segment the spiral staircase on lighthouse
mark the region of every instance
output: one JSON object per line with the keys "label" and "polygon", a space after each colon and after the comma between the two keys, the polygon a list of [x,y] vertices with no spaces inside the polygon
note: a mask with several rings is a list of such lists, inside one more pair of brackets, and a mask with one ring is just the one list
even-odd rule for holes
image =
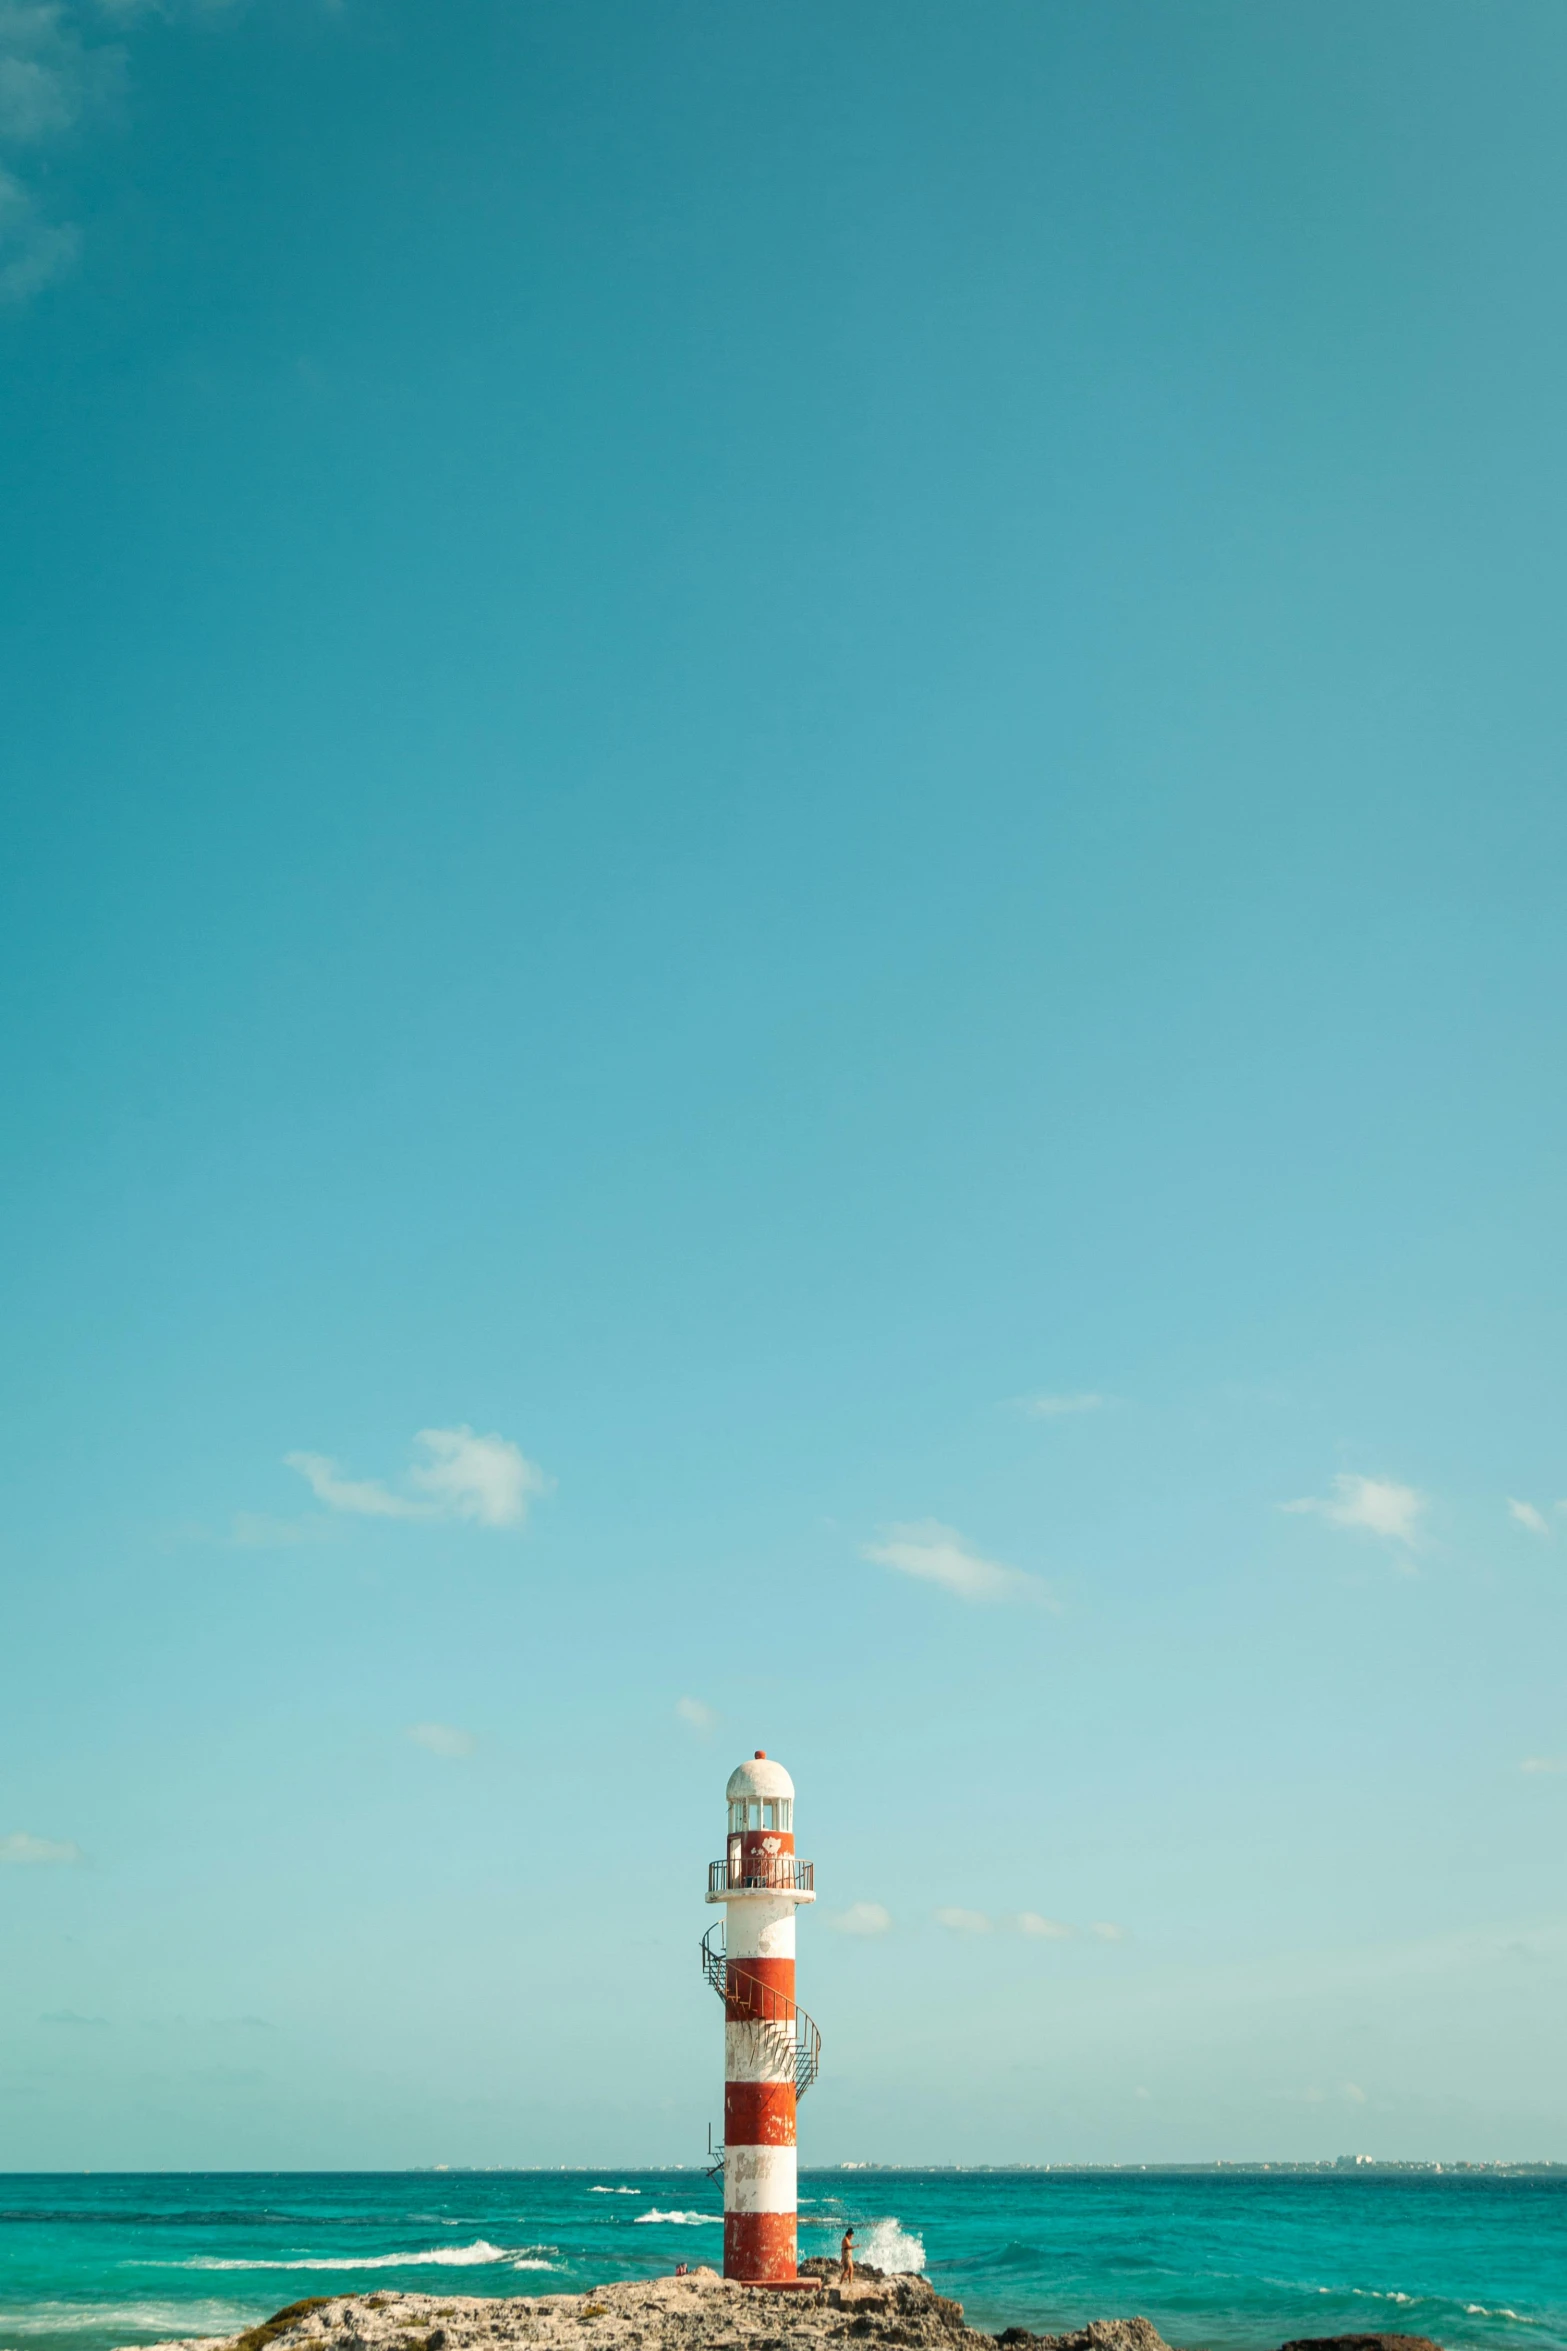
{"label": "spiral staircase on lighthouse", "polygon": [[[724,1921],[718,1921],[703,1936],[701,1950],[704,1978],[725,2005],[726,2017],[759,2025],[762,2039],[784,2078],[793,2077],[797,2097],[805,2094],[819,2076],[821,2035],[813,2017],[737,1960],[727,1958]],[[807,1884],[811,1864],[796,1864],[790,1855],[771,1865],[781,1885],[784,1871],[790,1872],[790,1883]],[[710,2177],[722,2172],[724,2149],[711,2147]],[[749,1878],[744,1883],[760,1889],[768,1880]],[[713,1865],[714,1880],[727,1866],[721,1862]]]}

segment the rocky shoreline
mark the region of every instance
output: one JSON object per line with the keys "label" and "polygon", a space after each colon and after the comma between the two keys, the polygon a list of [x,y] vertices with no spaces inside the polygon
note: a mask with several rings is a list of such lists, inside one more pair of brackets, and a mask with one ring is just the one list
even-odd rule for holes
{"label": "rocky shoreline", "polygon": [[[828,2342],[873,2351],[884,2345],[912,2351],[1171,2351],[1156,2328],[1144,2317],[1094,2321],[1082,2328],[1053,2335],[1011,2326],[995,2337],[969,2327],[961,2304],[938,2294],[923,2277],[860,2268],[849,2285],[839,2281],[836,2262],[802,2263],[802,2285],[789,2291],[755,2288],[724,2280],[711,2269],[604,2285],[587,2292],[501,2299],[391,2292],[314,2298],[293,2304],[238,2336],[156,2347],[154,2351],[568,2351],[771,2351],[820,2351]],[[1440,2351],[1427,2338],[1397,2334],[1298,2339],[1281,2351]]]}

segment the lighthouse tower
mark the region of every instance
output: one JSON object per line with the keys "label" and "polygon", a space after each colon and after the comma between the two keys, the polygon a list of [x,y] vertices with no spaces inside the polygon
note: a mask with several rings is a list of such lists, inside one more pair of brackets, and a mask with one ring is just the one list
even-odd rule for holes
{"label": "lighthouse tower", "polygon": [[725,1906],[724,1923],[711,1929],[703,1942],[704,1970],[725,2003],[724,2276],[767,2286],[797,2279],[796,2100],[816,2077],[821,2042],[816,2026],[795,2003],[795,1911],[814,1900],[813,1865],[795,1859],[793,1828],[794,1785],[786,1770],[760,1750],[732,1773],[727,1786],[728,1823],[725,1857],[710,1866],[707,1901]]}

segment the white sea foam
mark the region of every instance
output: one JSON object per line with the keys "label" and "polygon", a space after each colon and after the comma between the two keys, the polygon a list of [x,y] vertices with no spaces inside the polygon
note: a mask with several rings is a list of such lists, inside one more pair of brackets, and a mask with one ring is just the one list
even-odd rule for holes
{"label": "white sea foam", "polygon": [[220,2351],[233,2337],[220,2335],[209,2337],[177,2337],[160,2344],[117,2347],[117,2351]]}
{"label": "white sea foam", "polygon": [[501,2248],[482,2239],[465,2246],[357,2257],[316,2257],[287,2260],[239,2259],[196,2255],[179,2266],[206,2271],[340,2271],[422,2266],[464,2267],[511,2261],[531,2248]]}
{"label": "white sea foam", "polygon": [[119,2327],[144,2333],[150,2329],[160,2329],[169,2340],[227,2342],[251,2319],[248,2305],[218,2301],[133,2303],[106,2308],[90,2301],[55,2300],[35,2302],[23,2308],[0,2308],[0,2326],[8,2339],[35,2334],[55,2336],[91,2327]]}
{"label": "white sea foam", "polygon": [[925,2270],[926,2254],[922,2239],[918,2235],[904,2231],[896,2217],[888,2216],[874,2222],[862,2242],[857,2238],[855,2256],[870,2265],[892,2274],[913,2274]]}
{"label": "white sea foam", "polygon": [[603,2194],[639,2196],[645,2191],[629,2186],[600,2186],[592,2186],[589,2192]]}
{"label": "white sea foam", "polygon": [[635,2224],[658,2223],[689,2225],[722,2225],[722,2215],[652,2208],[634,2217]]}

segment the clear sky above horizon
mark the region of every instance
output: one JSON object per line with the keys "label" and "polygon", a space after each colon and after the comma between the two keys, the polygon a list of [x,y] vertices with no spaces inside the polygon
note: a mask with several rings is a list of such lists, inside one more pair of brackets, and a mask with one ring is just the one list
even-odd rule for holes
{"label": "clear sky above horizon", "polygon": [[823,1895],[801,1927],[801,1994],[826,2042],[801,2134],[807,2162],[1567,2155],[1567,1484],[1562,1381],[1567,664],[1567,21],[1558,5],[774,5],[8,0],[0,8],[0,992],[6,1105],[0,1679],[0,2164],[8,2168],[696,2161],[721,2110],[719,2015],[695,1965],[728,1768],[758,1745],[787,1762]]}

